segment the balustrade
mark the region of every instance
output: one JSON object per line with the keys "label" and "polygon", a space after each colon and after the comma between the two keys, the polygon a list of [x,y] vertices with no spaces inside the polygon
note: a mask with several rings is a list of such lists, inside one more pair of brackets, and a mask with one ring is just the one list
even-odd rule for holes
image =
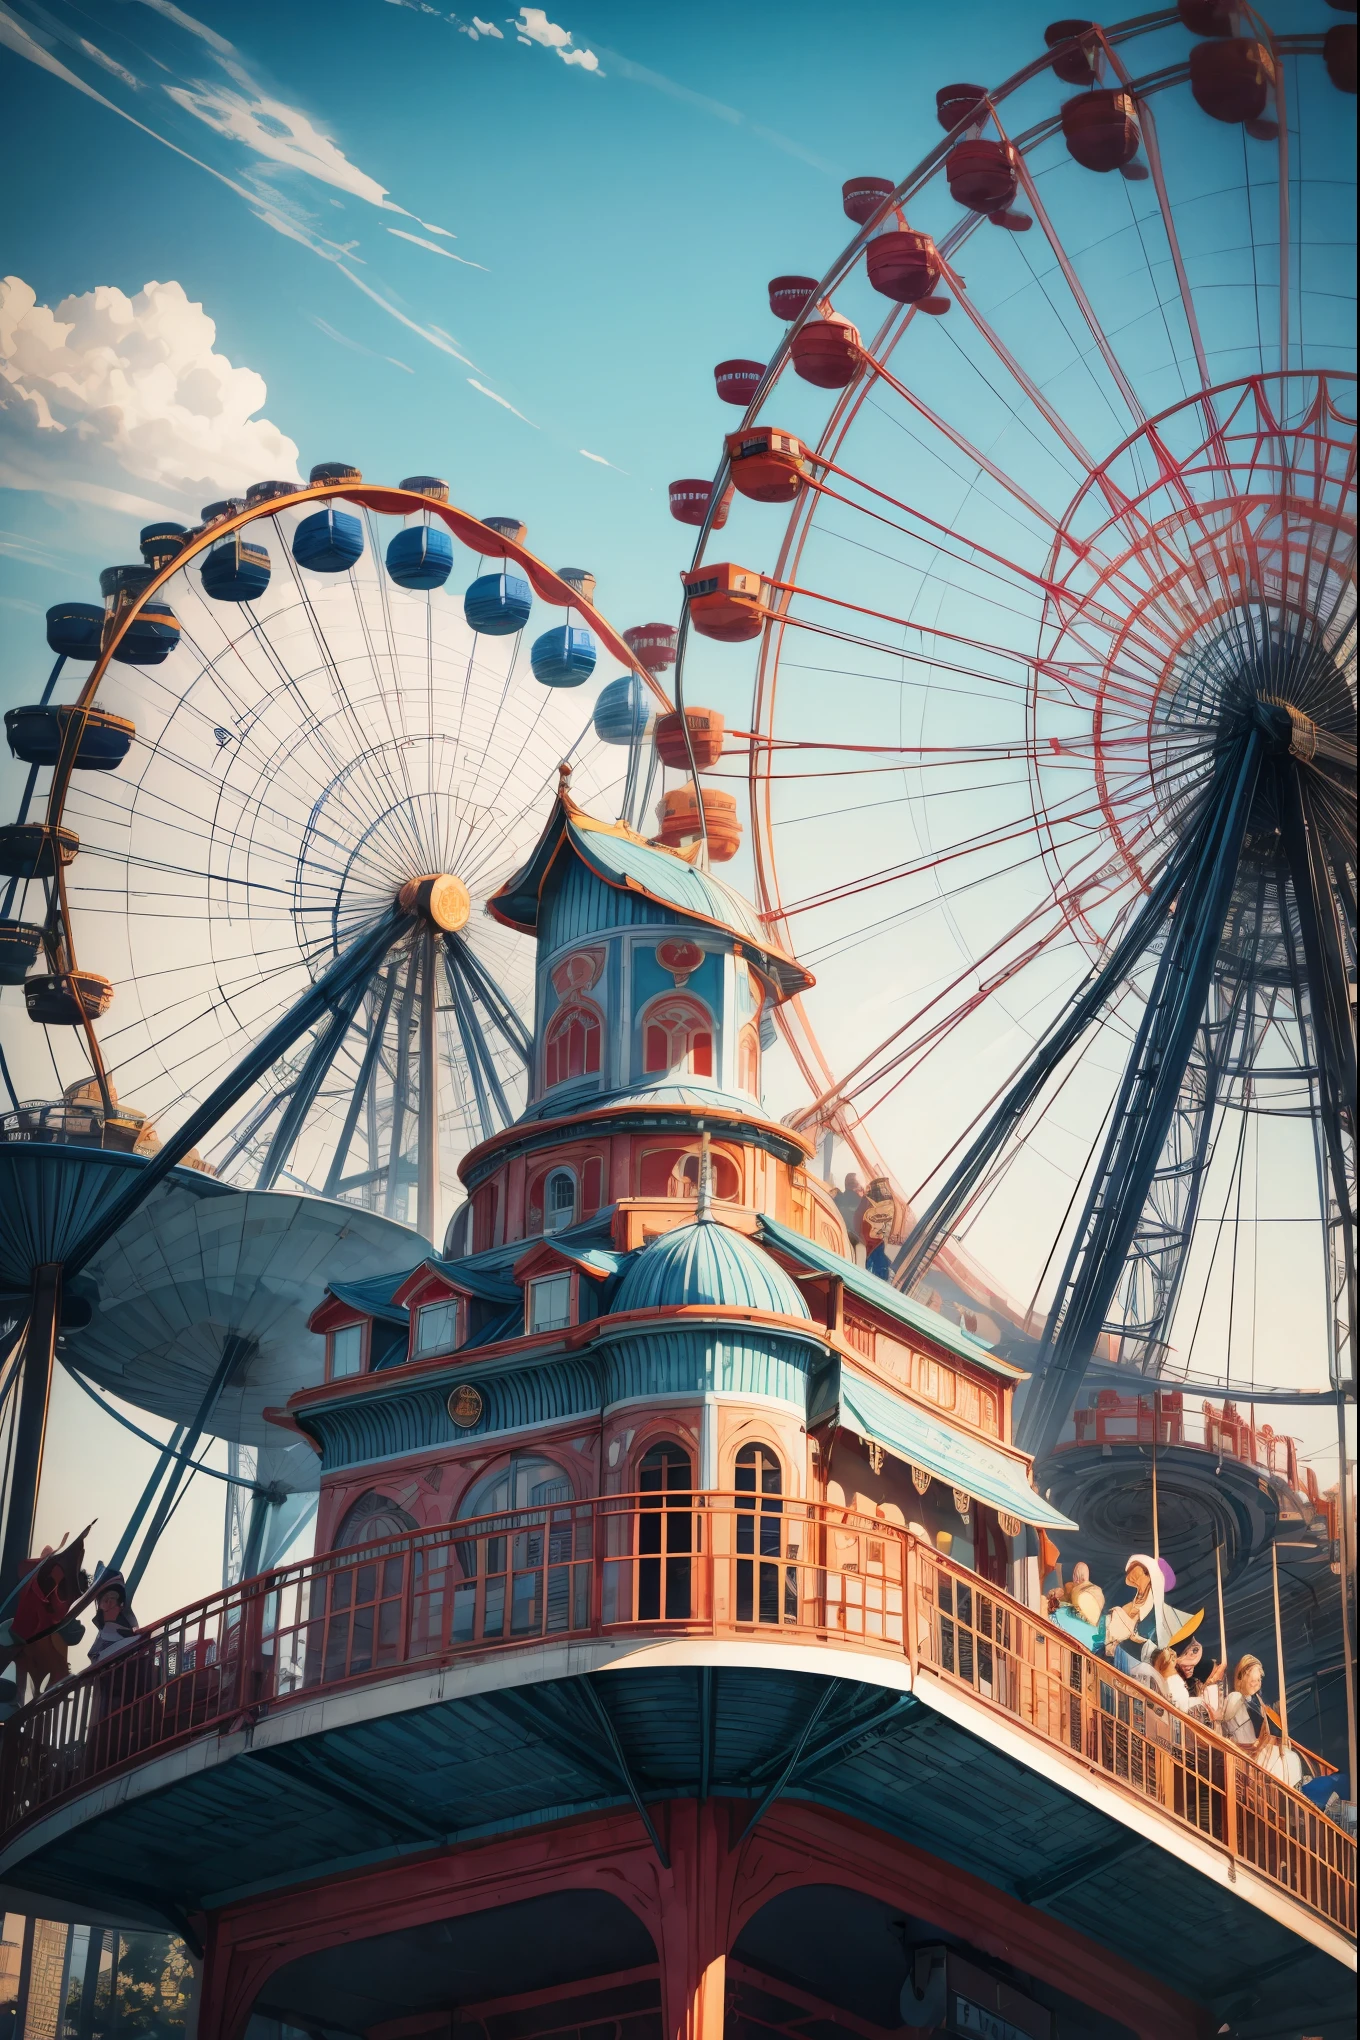
{"label": "balustrade", "polygon": [[665,1493],[556,1503],[376,1540],[358,1549],[330,1552],[242,1583],[152,1626],[123,1652],[43,1693],[6,1724],[0,1787],[0,1832],[7,1836],[60,1801],[177,1744],[230,1730],[306,1697],[518,1645],[629,1634],[776,1638],[835,1644],[906,1659],[913,1672],[965,1690],[1035,1740],[1258,1874],[1344,1931],[1354,1932],[1355,1842],[1302,1795],[1028,1609],[895,1526],[829,1505],[770,1495]]}

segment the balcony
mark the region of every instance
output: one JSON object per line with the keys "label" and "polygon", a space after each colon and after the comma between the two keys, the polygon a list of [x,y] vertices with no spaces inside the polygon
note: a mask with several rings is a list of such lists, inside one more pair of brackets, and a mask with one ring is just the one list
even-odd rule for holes
{"label": "balcony", "polygon": [[244,1582],[152,1626],[124,1653],[42,1695],[7,1723],[0,1780],[0,1849],[81,1797],[173,1751],[234,1736],[331,1697],[461,1664],[500,1659],[514,1686],[513,1653],[610,1642],[794,1646],[826,1651],[825,1676],[911,1691],[1080,1799],[1117,1797],[1123,1823],[1207,1850],[1233,1884],[1254,1881],[1277,1918],[1296,1907],[1345,1936],[1354,1935],[1355,1843],[1310,1802],[1187,1718],[1155,1706],[1146,1689],[1079,1648],[1036,1614],[897,1528],[824,1505],[775,1496],[717,1494],[618,1497],[558,1504],[421,1531],[322,1556]]}

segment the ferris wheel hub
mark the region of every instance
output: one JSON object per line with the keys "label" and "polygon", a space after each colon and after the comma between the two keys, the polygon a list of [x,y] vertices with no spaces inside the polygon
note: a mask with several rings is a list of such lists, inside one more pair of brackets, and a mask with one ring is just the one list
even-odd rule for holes
{"label": "ferris wheel hub", "polygon": [[419,912],[436,930],[451,933],[461,930],[470,919],[471,901],[467,888],[459,878],[449,874],[426,874],[407,881],[397,894],[397,903],[402,912]]}

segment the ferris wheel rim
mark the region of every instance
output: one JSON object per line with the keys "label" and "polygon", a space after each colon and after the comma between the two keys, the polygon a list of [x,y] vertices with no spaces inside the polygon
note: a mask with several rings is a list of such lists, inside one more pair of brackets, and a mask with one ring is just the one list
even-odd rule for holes
{"label": "ferris wheel rim", "polygon": [[[670,699],[659,680],[595,606],[522,543],[454,505],[410,489],[349,479],[312,484],[244,506],[190,534],[175,555],[153,571],[131,601],[122,604],[89,672],[65,716],[61,743],[47,792],[43,828],[52,835],[63,826],[79,742],[99,689],[118,651],[149,602],[193,562],[228,538],[263,520],[274,522],[284,512],[340,500],[352,502],[367,512],[406,517],[423,514],[435,517],[482,558],[500,558],[523,569],[534,592],[553,606],[577,612],[609,652],[650,691],[663,712],[671,709]],[[65,864],[58,863],[54,878],[57,918],[65,940],[67,960],[62,976],[72,982],[80,967]],[[94,1019],[79,1002],[81,1028],[100,1094],[108,1092],[108,1079]]]}
{"label": "ferris wheel rim", "polygon": [[[1154,116],[1146,101],[1190,78],[1188,58],[1133,79],[1115,54],[1117,46],[1181,22],[1173,7],[1107,27],[1094,24],[1075,40],[1104,50],[1123,90],[1136,100],[1160,210],[1166,224],[1200,386],[1149,417],[1135,398],[1129,408],[1137,423],[1119,445],[1091,463],[1069,499],[1068,513],[1111,461],[1164,417],[1251,378],[1247,375],[1210,383],[1194,301],[1170,215]],[[740,431],[754,427],[792,361],[793,342],[853,271],[873,237],[939,172],[949,151],[976,118],[985,118],[1022,86],[1052,69],[1059,48],[1053,46],[980,97],[978,113],[965,116],[903,177],[842,247],[775,348],[741,418]],[[792,595],[781,586],[767,609],[753,680],[749,759],[746,772],[756,893],[765,923],[791,942],[774,835],[770,766],[775,752],[775,702]],[[836,396],[809,455],[816,466],[843,443],[886,364],[915,317],[915,304],[892,304],[865,353],[868,367]],[[780,1028],[815,1098],[798,1116],[835,1101],[846,1080],[838,1083],[801,1000],[779,1014]],[[775,575],[781,584],[793,573],[816,519],[821,490],[804,487],[790,506],[781,530]],[[1281,291],[1284,351],[1280,368],[1257,370],[1257,381],[1299,377],[1355,383],[1355,370],[1288,363],[1287,291]],[[1035,196],[1024,159],[1061,129],[1061,115],[1054,112],[1011,137],[997,132],[1017,150],[1026,201]],[[1253,27],[1275,57],[1322,57],[1325,31],[1277,36],[1253,15]],[[718,508],[732,473],[725,449],[710,488],[707,511],[696,538],[691,567],[701,566],[715,531]],[[937,241],[938,252],[953,254],[986,216],[967,210]],[[1281,115],[1275,149],[1287,164],[1288,129],[1283,100],[1283,66],[1275,63],[1274,98]],[[1288,170],[1282,174],[1281,230],[1288,250]],[[683,651],[687,614],[682,610],[676,694],[683,698]],[[820,1123],[833,1128],[859,1153],[845,1126],[823,1110]],[[860,1160],[880,1163],[866,1138]],[[1050,232],[1049,241],[1062,261],[1060,241]],[[825,1077],[825,1088],[814,1079],[814,1065]]]}

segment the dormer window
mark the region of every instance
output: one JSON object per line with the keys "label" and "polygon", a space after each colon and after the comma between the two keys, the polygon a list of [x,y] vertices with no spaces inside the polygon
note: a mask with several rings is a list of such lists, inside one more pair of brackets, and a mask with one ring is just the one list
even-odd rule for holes
{"label": "dormer window", "polygon": [[423,1305],[416,1312],[414,1353],[417,1358],[455,1349],[460,1343],[460,1320],[461,1306],[455,1298]]}
{"label": "dormer window", "polygon": [[328,1375],[331,1380],[344,1379],[361,1374],[364,1363],[364,1325],[355,1322],[331,1332],[328,1339]]}
{"label": "dormer window", "polygon": [[532,1334],[552,1331],[568,1327],[571,1322],[571,1275],[565,1271],[531,1280],[527,1286],[526,1311],[527,1331]]}

